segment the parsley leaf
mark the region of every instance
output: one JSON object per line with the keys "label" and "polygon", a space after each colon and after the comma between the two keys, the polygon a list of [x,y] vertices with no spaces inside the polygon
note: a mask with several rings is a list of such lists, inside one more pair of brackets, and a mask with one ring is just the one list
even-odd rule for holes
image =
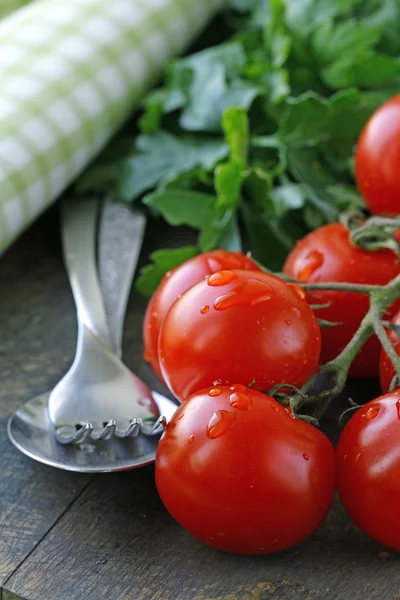
{"label": "parsley leaf", "polygon": [[354,148],[363,125],[378,106],[398,92],[400,81],[400,4],[398,0],[228,0],[227,6],[186,56],[171,61],[165,70],[164,83],[143,99],[139,119],[130,124],[76,183],[77,192],[116,188],[120,200],[129,202],[141,199],[151,215],[162,217],[172,226],[187,225],[198,231],[197,249],[181,249],[153,255],[153,263],[140,277],[139,288],[148,294],[170,263],[182,261],[194,252],[210,250],[219,247],[238,250],[246,246],[266,267],[279,269],[288,251],[311,229],[336,220],[342,210],[364,207],[354,181]]}
{"label": "parsley leaf", "polygon": [[123,172],[118,185],[120,199],[127,201],[134,200],[146,191],[158,184],[163,185],[168,181],[199,166],[203,167],[207,170],[213,169],[218,162],[228,155],[228,147],[223,141],[201,138],[190,138],[186,136],[179,137],[165,131],[161,131],[151,135],[143,135],[138,137],[136,143],[137,153],[126,160]]}

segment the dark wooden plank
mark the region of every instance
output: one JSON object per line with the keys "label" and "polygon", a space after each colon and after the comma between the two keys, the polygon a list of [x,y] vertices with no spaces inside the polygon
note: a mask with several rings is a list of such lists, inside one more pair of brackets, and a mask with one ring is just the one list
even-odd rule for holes
{"label": "dark wooden plank", "polygon": [[[352,525],[337,500],[325,524],[306,542],[293,549],[275,556],[259,557],[240,557],[217,552],[197,542],[178,526],[165,511],[156,493],[152,466],[135,471],[96,477],[5,584],[3,600],[22,598],[29,600],[123,600],[130,598],[137,600],[280,600],[288,599],[322,600],[400,600],[399,557],[370,540]],[[151,375],[141,356],[141,322],[146,303],[145,299],[135,296],[131,300],[126,324],[125,359],[136,372],[149,381]],[[153,228],[147,239],[143,260],[149,250],[162,245],[178,245],[192,239],[185,229],[170,239],[169,229]],[[332,412],[326,426],[332,438],[337,438],[336,414]],[[361,386],[357,382],[349,392],[359,401],[362,387],[372,394],[371,384]]]}
{"label": "dark wooden plank", "polygon": [[0,261],[0,486],[0,587],[37,544],[89,482],[90,478],[57,471],[38,464],[19,453],[9,442],[6,433],[7,418],[14,409],[29,398],[50,388],[64,372],[73,355],[76,331],[73,305],[61,259],[57,229],[57,215],[54,211],[43,219],[10,250]]}
{"label": "dark wooden plank", "polygon": [[[71,508],[6,585],[7,590],[28,600],[124,600],[131,597],[137,600],[188,600],[311,599],[338,600],[346,598],[357,600],[393,600],[400,589],[399,557],[380,553],[383,549],[352,527],[337,502],[325,525],[309,540],[292,550],[271,557],[242,557],[219,553],[197,542],[182,530],[165,512],[157,496],[153,481],[153,471],[151,467],[134,472],[98,477]],[[4,591],[4,600],[10,599]]]}
{"label": "dark wooden plank", "polygon": [[[91,477],[58,471],[39,464],[25,457],[10,444],[6,432],[7,419],[15,408],[30,398],[51,388],[69,367],[75,349],[76,335],[75,310],[61,255],[57,209],[53,209],[19,240],[0,262],[0,384],[0,593],[4,583],[88,484]],[[138,373],[147,379],[152,376],[149,368],[142,359],[141,332],[140,323],[146,303],[144,298],[136,298],[129,308],[125,346],[127,361],[138,367]],[[174,246],[169,229],[164,228],[161,236],[155,226],[147,237],[147,246],[142,254],[142,263],[148,262],[147,256],[157,239],[162,244]],[[193,233],[182,228],[177,239],[181,243],[193,241]]]}
{"label": "dark wooden plank", "polygon": [[[352,525],[337,501],[323,526],[306,542],[289,551],[270,557],[239,557],[216,552],[193,539],[172,520],[162,506],[155,489],[152,467],[119,474],[97,476],[87,487],[87,479],[46,468],[24,458],[11,448],[4,436],[4,419],[18,403],[54,383],[68,365],[73,353],[75,338],[74,312],[60,257],[57,235],[41,244],[39,228],[36,239],[34,234],[0,262],[0,283],[7,293],[0,301],[2,387],[0,391],[0,416],[3,420],[0,441],[0,464],[3,474],[0,484],[0,562],[4,579],[3,600],[104,600],[283,600],[287,599],[312,600],[400,600],[399,558],[367,538]],[[142,359],[141,326],[146,300],[135,295],[131,298],[126,325],[125,361],[149,382],[153,377]],[[174,231],[153,226],[147,237],[142,259],[157,246],[173,246],[192,241],[192,234],[186,230]],[[326,425],[333,439],[338,435],[333,413]],[[360,384],[350,390],[355,400],[360,398]],[[6,497],[8,516],[4,511]]]}

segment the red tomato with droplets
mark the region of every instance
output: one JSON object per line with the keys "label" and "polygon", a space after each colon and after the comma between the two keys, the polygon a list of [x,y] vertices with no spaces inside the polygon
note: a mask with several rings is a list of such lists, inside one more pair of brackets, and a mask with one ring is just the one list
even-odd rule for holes
{"label": "red tomato with droplets", "polygon": [[[348,230],[342,224],[336,223],[318,228],[300,241],[290,253],[283,269],[284,273],[302,282],[345,282],[349,283],[385,285],[400,273],[400,262],[395,252],[386,249],[376,252],[371,252],[358,248],[350,243]],[[315,312],[319,318],[342,324],[331,328],[322,329],[322,343],[321,362],[325,363],[335,358],[344,348],[357,330],[369,307],[369,299],[367,295],[340,291],[314,291],[308,300],[312,304],[321,304],[330,303],[329,308],[319,309]],[[372,335],[356,358],[350,370],[350,376],[361,378],[377,377],[379,373],[380,342]],[[400,299],[387,311],[386,318],[390,318],[400,307]]]}
{"label": "red tomato with droplets", "polygon": [[[388,392],[391,384],[396,373],[393,365],[390,359],[382,347],[380,358],[380,380],[382,392],[384,393]],[[388,334],[397,353],[400,357],[400,338],[393,330],[389,330]],[[400,310],[391,321],[396,325],[400,325]]]}
{"label": "red tomato with droplets", "polygon": [[155,472],[157,489],[166,508],[177,521],[196,538],[213,547],[228,552],[244,554],[269,554],[288,548],[307,538],[324,520],[332,503],[335,487],[334,473],[335,455],[332,444],[322,432],[304,421],[292,417],[272,398],[240,384],[202,390],[190,397],[176,412],[163,435],[157,448]]}
{"label": "red tomato with droplets", "polygon": [[188,289],[212,273],[225,269],[260,270],[258,266],[249,258],[238,252],[231,252],[223,250],[215,250],[210,252],[201,254],[185,262],[167,273],[149,302],[145,315],[143,327],[143,333],[145,356],[150,362],[153,369],[160,379],[162,378],[158,357],[158,339],[161,326],[165,316],[176,299]]}
{"label": "red tomato with droplets", "polygon": [[372,214],[400,214],[400,208],[400,95],[396,95],[380,107],[371,117],[363,129],[356,149],[355,160],[355,168],[357,184]]}
{"label": "red tomato with droplets", "polygon": [[400,389],[380,397],[367,404],[353,416],[343,431],[338,443],[336,465],[338,492],[347,513],[360,529],[377,541],[400,552],[400,477],[400,454],[399,449],[400,427]]}
{"label": "red tomato with droplets", "polygon": [[175,302],[164,319],[159,338],[159,356],[163,376],[168,386],[178,399],[184,400],[197,390],[217,383],[227,385],[236,382],[246,385],[252,382],[255,388],[265,390],[276,384],[285,383],[300,386],[318,367],[321,341],[319,327],[312,311],[305,300],[300,297],[294,288],[275,276],[259,271],[224,270],[213,274],[188,290]]}

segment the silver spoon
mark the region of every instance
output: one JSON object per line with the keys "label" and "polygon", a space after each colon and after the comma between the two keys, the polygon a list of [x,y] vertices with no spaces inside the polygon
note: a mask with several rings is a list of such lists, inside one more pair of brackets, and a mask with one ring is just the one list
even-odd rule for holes
{"label": "silver spoon", "polygon": [[[41,462],[63,469],[84,472],[105,472],[132,468],[153,462],[158,439],[141,434],[136,437],[123,440],[113,436],[110,440],[98,441],[92,440],[88,443],[77,445],[62,445],[57,442],[47,410],[49,396],[48,392],[31,400],[13,414],[9,420],[8,433],[11,440],[17,448],[29,456]],[[145,225],[144,217],[122,205],[106,203],[101,222],[99,250],[100,262],[100,274],[109,322],[112,322],[113,340],[107,340],[113,350],[120,354],[120,343],[125,310],[133,274],[139,254]],[[176,410],[176,403],[153,391],[153,397],[157,404],[159,412],[168,420]],[[116,282],[119,282],[121,293],[115,294]]]}

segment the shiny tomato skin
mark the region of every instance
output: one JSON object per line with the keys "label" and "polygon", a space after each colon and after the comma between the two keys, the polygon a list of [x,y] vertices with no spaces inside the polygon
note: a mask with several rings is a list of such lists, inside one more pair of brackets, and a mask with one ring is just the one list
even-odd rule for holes
{"label": "shiny tomato skin", "polygon": [[199,391],[180,406],[162,437],[156,453],[156,485],[162,501],[172,516],[196,538],[213,547],[228,552],[244,554],[269,554],[291,547],[308,537],[324,520],[332,503],[335,487],[334,469],[335,455],[332,444],[322,432],[305,422],[292,417],[271,397],[240,385],[220,386],[210,392],[218,395],[211,396],[209,389]]}
{"label": "shiny tomato skin", "polygon": [[197,390],[217,383],[228,385],[236,381],[246,386],[252,382],[255,388],[265,390],[276,384],[285,383],[300,386],[318,367],[321,341],[319,328],[314,315],[307,303],[293,288],[277,277],[263,272],[234,270],[217,272],[189,289],[174,304],[164,319],[159,338],[159,356],[163,376],[170,389],[178,399],[184,400]]}
{"label": "shiny tomato skin", "polygon": [[343,431],[337,447],[336,469],[338,493],[349,516],[362,531],[377,541],[400,552],[400,454],[399,449],[400,427],[400,389],[380,397],[368,403],[353,416]]}
{"label": "shiny tomato skin", "polygon": [[198,255],[188,260],[165,275],[149,303],[145,315],[143,326],[143,335],[145,354],[153,369],[160,379],[162,378],[158,357],[158,338],[160,329],[165,316],[168,311],[177,298],[188,289],[212,273],[224,269],[260,270],[258,266],[248,257],[238,252],[233,252],[222,250],[215,250],[210,252]]}
{"label": "shiny tomato skin", "polygon": [[359,188],[371,212],[376,215],[385,214],[400,214],[400,208],[400,95],[396,95],[380,107],[370,118],[361,133],[356,150],[355,161],[356,180]]}
{"label": "shiny tomato skin", "polygon": [[[386,249],[376,252],[369,252],[356,247],[350,243],[348,230],[338,222],[318,228],[300,241],[290,253],[283,268],[284,273],[303,282],[334,282],[385,285],[400,273],[400,263],[395,253]],[[322,319],[343,324],[332,328],[322,329],[322,342],[321,363],[323,364],[335,358],[348,343],[358,328],[369,307],[368,295],[338,291],[319,291],[312,293],[317,297],[309,298],[310,304],[324,304],[330,302],[330,307],[316,310],[317,316]],[[380,343],[374,335],[367,342],[355,360],[350,370],[350,376],[358,378],[378,377],[379,372]],[[390,318],[400,306],[400,299],[387,312],[386,318]]]}
{"label": "shiny tomato skin", "polygon": [[[388,392],[392,381],[395,376],[395,370],[391,361],[383,348],[382,347],[380,357],[380,380],[382,392],[384,393]],[[400,337],[392,330],[388,330],[388,334],[397,353],[400,357]],[[396,325],[400,325],[400,311],[390,320]]]}

